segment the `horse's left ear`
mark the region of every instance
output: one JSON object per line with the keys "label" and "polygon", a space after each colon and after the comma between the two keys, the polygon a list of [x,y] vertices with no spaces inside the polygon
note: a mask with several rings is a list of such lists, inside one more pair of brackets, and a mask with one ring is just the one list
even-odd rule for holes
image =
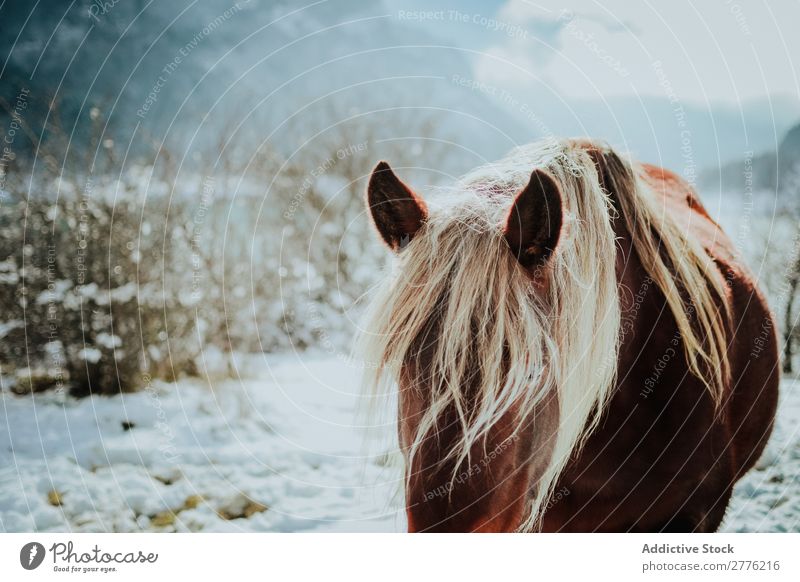
{"label": "horse's left ear", "polygon": [[374,169],[370,178],[367,193],[367,204],[374,223],[382,238],[392,250],[397,251],[409,243],[427,218],[427,208],[423,200],[419,197],[395,175],[391,168],[385,161],[381,161]]}
{"label": "horse's left ear", "polygon": [[561,191],[555,179],[546,171],[538,169],[532,173],[529,183],[517,196],[508,214],[504,231],[505,238],[510,248],[523,267],[528,268],[544,263],[556,248],[561,231],[563,219]]}

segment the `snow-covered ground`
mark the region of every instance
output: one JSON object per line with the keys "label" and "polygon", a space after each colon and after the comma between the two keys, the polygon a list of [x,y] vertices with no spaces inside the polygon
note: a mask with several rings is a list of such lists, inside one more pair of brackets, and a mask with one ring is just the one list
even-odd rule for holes
{"label": "snow-covered ground", "polygon": [[[365,443],[365,432],[356,428],[360,371],[333,356],[272,356],[251,367],[244,379],[213,382],[183,381],[175,385],[156,384],[139,394],[76,400],[52,394],[22,397],[0,392],[0,531],[401,531],[405,525],[399,495],[400,463],[391,443]],[[800,381],[784,382],[779,420],[769,448],[759,464],[738,486],[723,529],[727,531],[800,531]],[[391,435],[394,429],[386,427],[380,432]]]}
{"label": "snow-covered ground", "polygon": [[358,416],[361,372],[337,358],[287,355],[279,358],[266,357],[259,365],[251,363],[244,379],[211,382],[182,381],[175,385],[153,384],[152,389],[130,395],[63,400],[52,394],[19,397],[3,392],[0,407],[0,531],[327,531],[396,531],[404,526],[398,495],[399,459],[385,452],[395,447],[381,443],[365,445],[365,431],[354,428],[363,415]]}

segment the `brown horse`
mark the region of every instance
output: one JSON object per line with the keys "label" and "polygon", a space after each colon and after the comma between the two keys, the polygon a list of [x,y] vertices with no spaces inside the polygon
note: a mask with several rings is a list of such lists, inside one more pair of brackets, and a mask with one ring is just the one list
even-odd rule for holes
{"label": "brown horse", "polygon": [[507,158],[474,171],[425,203],[381,161],[369,180],[368,206],[380,236],[397,255],[397,266],[379,290],[367,318],[363,346],[377,373],[369,379],[373,387],[399,386],[399,437],[406,461],[405,494],[409,531],[700,531],[715,531],[722,521],[735,483],[756,462],[771,432],[779,385],[776,328],[766,302],[726,236],[710,217],[689,185],[667,170],[626,160],[606,146],[586,140],[561,140],[518,147]]}

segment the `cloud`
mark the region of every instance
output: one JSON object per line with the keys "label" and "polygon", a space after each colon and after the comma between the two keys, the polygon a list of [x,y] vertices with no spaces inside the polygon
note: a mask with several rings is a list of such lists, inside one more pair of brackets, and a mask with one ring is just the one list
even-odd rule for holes
{"label": "cloud", "polygon": [[665,75],[678,100],[700,103],[723,101],[733,104],[774,94],[800,95],[800,73],[795,70],[792,56],[800,53],[800,38],[792,28],[800,18],[800,4],[792,2],[755,4],[728,0],[710,3],[693,3],[689,0],[666,3],[632,3],[621,0],[606,0],[602,4],[588,0],[570,2],[546,0],[534,4],[526,0],[510,0],[498,10],[497,18],[521,25],[528,33],[514,38],[497,37],[474,62],[476,78],[516,93],[544,88],[566,99],[607,98],[617,96],[666,96],[662,80]]}

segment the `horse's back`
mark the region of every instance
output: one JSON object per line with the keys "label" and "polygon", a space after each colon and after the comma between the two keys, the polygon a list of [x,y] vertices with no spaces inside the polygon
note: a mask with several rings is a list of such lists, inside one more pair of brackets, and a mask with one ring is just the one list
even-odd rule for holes
{"label": "horse's back", "polygon": [[703,206],[690,185],[670,171],[642,164],[641,175],[663,203],[663,212],[700,243],[718,267],[716,275],[725,283],[725,300],[730,316],[726,336],[731,378],[724,388],[722,407],[718,410],[706,385],[691,373],[681,355],[682,337],[662,292],[652,282],[622,221],[617,221],[618,247],[617,265],[623,321],[617,387],[598,428],[588,439],[580,456],[567,467],[558,484],[571,493],[544,514],[544,531],[715,531],[722,521],[735,482],[757,461],[770,434],[777,403],[778,373],[778,347],[774,323],[765,300],[746,267],[740,262],[733,244]]}
{"label": "horse's back", "polygon": [[673,172],[654,166],[642,164],[647,182],[662,198],[665,210],[700,243],[717,265],[728,294],[726,298],[730,312],[728,355],[731,366],[731,381],[726,394],[724,419],[730,430],[731,450],[736,479],[751,468],[761,454],[771,431],[778,399],[779,371],[779,353],[775,322],[765,298],[758,288],[754,277],[738,256],[736,248],[722,229],[711,217],[691,186]]}
{"label": "horse's back", "polygon": [[734,264],[736,253],[733,245],[720,226],[713,220],[690,184],[672,171],[648,164],[641,164],[644,171],[643,176],[652,189],[662,199],[664,211],[682,227],[701,243],[714,260]]}

